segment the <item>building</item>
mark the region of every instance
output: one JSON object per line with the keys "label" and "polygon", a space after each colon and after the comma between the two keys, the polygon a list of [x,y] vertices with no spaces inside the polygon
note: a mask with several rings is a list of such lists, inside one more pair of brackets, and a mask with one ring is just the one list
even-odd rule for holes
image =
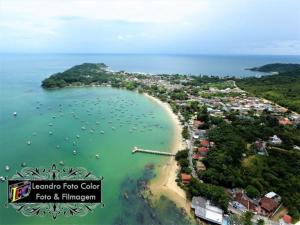
{"label": "building", "polygon": [[222,225],[223,221],[223,210],[215,206],[211,205],[210,201],[208,201],[205,199],[201,197],[194,197],[193,196],[191,208],[195,210],[195,215],[199,218],[212,223]]}
{"label": "building", "polygon": [[292,217],[286,214],[286,215],[283,216],[279,221],[279,225],[288,225],[292,224]]}
{"label": "building", "polygon": [[259,141],[258,139],[255,143],[254,141],[254,149],[257,154],[262,155],[268,155],[268,153],[266,149],[266,142],[259,139]]}
{"label": "building", "polygon": [[251,199],[246,195],[242,192],[237,192],[234,197],[235,201],[243,205],[248,211],[255,212],[257,211],[259,206],[258,202],[255,201]]}
{"label": "building", "polygon": [[198,160],[201,156],[198,154],[193,154],[192,158],[196,160]]}
{"label": "building", "polygon": [[189,184],[189,183],[191,179],[191,175],[183,173],[181,175],[181,179],[183,184]]}
{"label": "building", "polygon": [[282,144],[282,140],[276,135],[273,135],[273,136],[269,138],[269,143],[274,145],[278,145]]}
{"label": "building", "polygon": [[287,118],[280,118],[278,121],[279,124],[282,125],[292,125],[292,122]]}
{"label": "building", "polygon": [[200,147],[199,149],[198,147],[198,152],[199,152],[201,156],[206,157],[209,149],[206,147]]}
{"label": "building", "polygon": [[276,211],[280,204],[281,198],[281,197],[274,192],[269,192],[260,200],[259,204],[261,208],[261,212],[263,215],[270,216]]}
{"label": "building", "polygon": [[200,140],[200,145],[204,147],[209,147],[209,141],[207,140],[202,140],[201,142]]}

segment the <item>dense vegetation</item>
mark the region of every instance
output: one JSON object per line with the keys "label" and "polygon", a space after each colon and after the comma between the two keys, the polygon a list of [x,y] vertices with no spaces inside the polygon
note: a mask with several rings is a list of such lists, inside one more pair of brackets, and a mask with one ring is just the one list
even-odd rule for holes
{"label": "dense vegetation", "polygon": [[[219,123],[217,127],[211,129],[209,133],[210,141],[215,142],[215,147],[209,151],[207,159],[203,160],[208,170],[198,173],[204,182],[216,185],[224,186],[229,188],[242,187],[250,197],[259,197],[270,191],[274,191],[282,196],[283,204],[289,209],[289,213],[296,218],[300,216],[300,152],[292,148],[293,144],[300,144],[300,129],[287,126],[280,126],[267,112],[260,117],[242,118],[238,116],[228,115],[232,122],[227,124],[225,121]],[[256,155],[252,148],[247,145],[247,143],[252,143],[259,138],[266,140],[273,134],[279,135],[283,140],[283,144],[280,146],[268,148],[269,156]]]}
{"label": "dense vegetation", "polygon": [[[187,186],[182,188],[186,189],[188,198],[190,199],[194,196],[201,196],[205,197],[209,199],[219,206],[224,210],[227,211],[227,209],[229,201],[229,196],[228,194],[223,187],[218,186],[211,184],[209,184],[201,183],[198,179],[192,178],[190,182]],[[178,162],[180,166],[180,172],[183,173],[191,173],[191,169],[189,167],[189,162],[187,158],[188,156],[188,150],[183,150],[178,152],[177,153],[175,157],[175,158]]]}
{"label": "dense vegetation", "polygon": [[60,88],[72,85],[89,85],[96,82],[99,83],[107,82],[109,79],[111,75],[106,70],[107,66],[105,64],[101,63],[97,64],[91,63],[83,63],[85,64],[78,65],[71,68],[61,73],[59,73],[52,75],[48,78],[42,81],[42,87],[47,88]]}
{"label": "dense vegetation", "polygon": [[237,79],[237,85],[243,89],[253,94],[273,101],[294,111],[300,112],[300,64],[280,64],[280,66],[274,66],[267,65],[260,68],[264,68],[264,70],[273,70],[277,69],[281,72],[279,74],[263,76],[259,78],[252,77],[240,79]]}
{"label": "dense vegetation", "polygon": [[278,63],[274,63],[272,64],[267,64],[260,67],[249,68],[251,69],[248,69],[253,71],[268,72],[276,72],[280,73],[285,72],[291,72],[295,71],[300,70],[300,64],[294,64]]}

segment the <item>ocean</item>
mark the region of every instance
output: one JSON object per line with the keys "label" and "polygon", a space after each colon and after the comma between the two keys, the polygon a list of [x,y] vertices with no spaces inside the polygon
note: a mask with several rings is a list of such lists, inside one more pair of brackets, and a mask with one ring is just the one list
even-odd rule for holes
{"label": "ocean", "polygon": [[[166,198],[162,198],[159,203],[159,207],[152,207],[139,195],[142,182],[146,182],[154,176],[157,168],[166,162],[166,158],[159,156],[138,154],[132,155],[131,151],[134,145],[148,149],[158,149],[170,151],[172,139],[172,123],[166,112],[161,107],[142,95],[129,91],[110,88],[69,88],[58,90],[43,90],[40,85],[43,79],[54,73],[63,71],[75,65],[87,62],[102,62],[108,65],[113,71],[123,70],[132,72],[161,73],[201,74],[222,76],[231,75],[242,77],[262,74],[243,69],[263,65],[267,63],[279,62],[300,63],[300,56],[204,56],[162,55],[120,55],[86,54],[0,54],[0,176],[11,176],[21,169],[21,164],[25,163],[31,167],[49,167],[54,163],[60,167],[59,162],[63,161],[65,166],[76,167],[84,167],[97,176],[104,176],[103,200],[105,204],[104,208],[99,207],[84,217],[74,217],[66,218],[61,216],[54,220],[50,217],[25,217],[6,204],[6,183],[0,183],[0,225],[5,224],[183,224],[189,223],[178,208]],[[3,170],[6,165],[10,165],[10,171]],[[17,116],[13,117],[13,112],[17,112]],[[94,158],[99,153],[100,159]],[[77,151],[75,156],[72,151]],[[124,198],[125,192],[128,198]]]}

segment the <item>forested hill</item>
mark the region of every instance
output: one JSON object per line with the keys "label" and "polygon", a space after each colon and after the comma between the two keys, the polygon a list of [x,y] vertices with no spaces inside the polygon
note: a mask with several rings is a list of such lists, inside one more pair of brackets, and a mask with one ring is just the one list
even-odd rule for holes
{"label": "forested hill", "polygon": [[300,64],[290,64],[278,63],[275,63],[271,64],[267,64],[259,67],[249,68],[248,70],[254,71],[267,72],[276,72],[280,73],[289,72],[300,71]]}
{"label": "forested hill", "polygon": [[270,75],[263,76],[259,78],[251,77],[236,80],[236,84],[241,88],[257,96],[265,98],[275,102],[294,111],[300,112],[300,64],[269,64],[261,67],[257,67],[256,71],[262,71],[273,72],[277,70],[278,74]]}
{"label": "forested hill", "polygon": [[108,80],[111,75],[111,73],[107,71],[107,67],[105,64],[101,63],[83,63],[85,64],[78,65],[71,68],[61,73],[54,74],[52,75],[48,78],[42,81],[42,87],[47,88],[61,88],[72,85],[89,85],[95,82],[99,82],[102,83],[108,81]]}

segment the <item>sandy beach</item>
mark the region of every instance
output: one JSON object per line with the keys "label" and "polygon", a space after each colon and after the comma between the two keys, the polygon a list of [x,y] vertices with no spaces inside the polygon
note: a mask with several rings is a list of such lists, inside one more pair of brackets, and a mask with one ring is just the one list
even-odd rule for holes
{"label": "sandy beach", "polygon": [[[190,216],[190,203],[186,199],[186,195],[184,191],[177,185],[176,180],[177,176],[177,172],[179,168],[176,161],[174,157],[171,157],[167,162],[167,163],[158,169],[158,173],[156,177],[151,181],[150,185],[150,189],[153,194],[154,198],[153,200],[157,200],[162,195],[166,196],[171,200],[179,207],[185,209],[186,213]],[[143,94],[148,98],[155,102],[164,108],[169,115],[172,120],[173,128],[173,142],[171,148],[174,153],[178,151],[186,148],[186,147],[181,135],[182,127],[180,123],[179,118],[173,112],[169,104],[163,102],[158,99],[151,96],[147,94]]]}

